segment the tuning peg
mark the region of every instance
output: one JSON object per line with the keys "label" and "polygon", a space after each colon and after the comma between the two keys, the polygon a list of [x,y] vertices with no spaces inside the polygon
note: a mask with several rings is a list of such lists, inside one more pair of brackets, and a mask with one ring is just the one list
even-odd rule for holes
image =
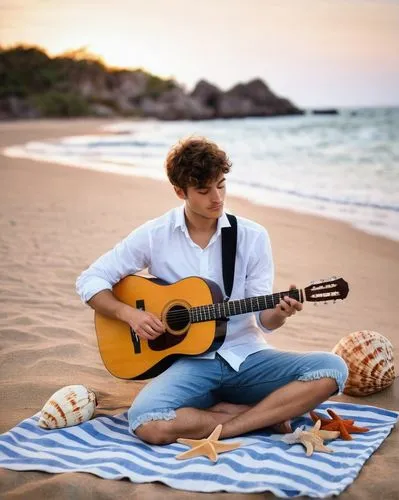
{"label": "tuning peg", "polygon": [[326,301],[323,303],[326,305],[329,303]]}
{"label": "tuning peg", "polygon": [[313,302],[313,305],[316,306],[317,306],[317,302]]}

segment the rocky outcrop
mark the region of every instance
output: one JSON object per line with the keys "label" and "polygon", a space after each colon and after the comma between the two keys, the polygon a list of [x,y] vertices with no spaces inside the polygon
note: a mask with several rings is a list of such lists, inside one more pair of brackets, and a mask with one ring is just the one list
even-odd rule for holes
{"label": "rocky outcrop", "polygon": [[213,118],[235,118],[265,116],[270,116],[302,114],[303,112],[286,99],[281,98],[276,96],[263,81],[259,79],[255,79],[245,84],[241,83],[236,85],[231,89],[226,92],[223,92],[215,86],[203,80],[198,83],[191,96],[202,104],[207,110]]}
{"label": "rocky outcrop", "polygon": [[198,120],[222,118],[265,117],[302,114],[303,111],[294,106],[289,100],[275,96],[263,80],[257,79],[245,84],[238,84],[228,91],[224,92],[214,85],[204,80],[200,81],[192,92],[188,95],[179,87],[164,93],[156,99],[144,98],[141,102],[141,110],[144,116],[151,116],[166,120],[177,120],[181,119]]}
{"label": "rocky outcrop", "polygon": [[216,86],[204,80],[199,81],[192,92],[188,93],[184,88],[172,79],[163,79],[142,70],[111,70],[98,60],[75,58],[74,54],[51,58],[38,48],[17,47],[9,50],[0,50],[0,83],[0,107],[0,118],[30,118],[48,116],[76,116],[81,115],[151,117],[163,120],[206,120],[220,118],[266,117],[273,116],[302,114],[302,110],[293,105],[289,100],[276,96],[262,80],[255,79],[247,83],[240,83],[225,92]]}

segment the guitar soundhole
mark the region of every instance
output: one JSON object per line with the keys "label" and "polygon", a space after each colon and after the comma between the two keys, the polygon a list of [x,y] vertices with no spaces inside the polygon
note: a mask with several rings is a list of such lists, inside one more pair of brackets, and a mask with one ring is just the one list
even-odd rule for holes
{"label": "guitar soundhole", "polygon": [[178,332],[184,330],[188,326],[190,322],[189,311],[183,306],[179,305],[175,305],[170,308],[166,315],[167,324],[170,330]]}

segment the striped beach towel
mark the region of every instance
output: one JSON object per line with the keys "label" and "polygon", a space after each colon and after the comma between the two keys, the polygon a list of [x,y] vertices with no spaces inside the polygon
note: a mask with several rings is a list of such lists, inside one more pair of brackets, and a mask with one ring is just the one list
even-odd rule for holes
{"label": "striped beach towel", "polygon": [[[328,417],[325,409],[330,408],[344,418],[354,419],[356,425],[370,428],[369,432],[362,434],[354,434],[352,441],[336,440],[325,443],[335,451],[330,454],[316,452],[310,457],[306,457],[304,447],[299,444],[290,445],[282,441],[282,436],[265,431],[251,433],[231,441],[241,441],[242,446],[236,450],[221,454],[215,464],[204,456],[188,460],[176,460],[175,456],[189,448],[181,444],[159,446],[149,445],[140,441],[128,432],[127,413],[116,416],[102,416],[74,427],[57,430],[43,430],[37,426],[39,414],[33,416],[0,436],[0,467],[21,471],[43,471],[51,473],[74,472],[87,472],[103,478],[116,480],[126,478],[135,483],[161,482],[173,488],[198,492],[271,492],[279,497],[288,498],[303,495],[320,498],[339,494],[354,481],[366,461],[390,433],[398,418],[399,413],[370,406],[335,402],[330,401],[318,406],[317,412]],[[313,423],[308,414],[293,420],[293,428],[300,426],[312,427]]]}

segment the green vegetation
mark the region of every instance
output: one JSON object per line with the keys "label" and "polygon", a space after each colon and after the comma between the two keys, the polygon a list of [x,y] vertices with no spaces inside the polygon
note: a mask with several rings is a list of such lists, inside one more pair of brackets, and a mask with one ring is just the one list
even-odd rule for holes
{"label": "green vegetation", "polygon": [[146,92],[148,96],[156,98],[160,96],[164,92],[174,89],[176,87],[176,83],[172,80],[164,80],[154,75],[149,75],[147,83],[147,87]]}
{"label": "green vegetation", "polygon": [[105,105],[113,112],[118,112],[119,106],[118,101],[122,77],[131,76],[144,76],[148,81],[143,89],[143,94],[135,97],[135,104],[140,103],[140,99],[145,96],[157,98],[164,92],[178,86],[173,80],[165,80],[142,70],[118,70],[107,68],[101,59],[88,53],[84,48],[68,52],[56,57],[49,57],[42,48],[19,45],[6,48],[0,46],[0,114],[2,109],[10,110],[10,98],[22,103],[37,114],[50,117],[75,116],[87,115],[95,112],[96,105],[101,104]]}
{"label": "green vegetation", "polygon": [[69,92],[65,93],[53,90],[47,92],[30,96],[29,101],[35,108],[39,110],[42,116],[53,117],[69,117],[84,116],[90,114],[89,102],[77,93]]}

